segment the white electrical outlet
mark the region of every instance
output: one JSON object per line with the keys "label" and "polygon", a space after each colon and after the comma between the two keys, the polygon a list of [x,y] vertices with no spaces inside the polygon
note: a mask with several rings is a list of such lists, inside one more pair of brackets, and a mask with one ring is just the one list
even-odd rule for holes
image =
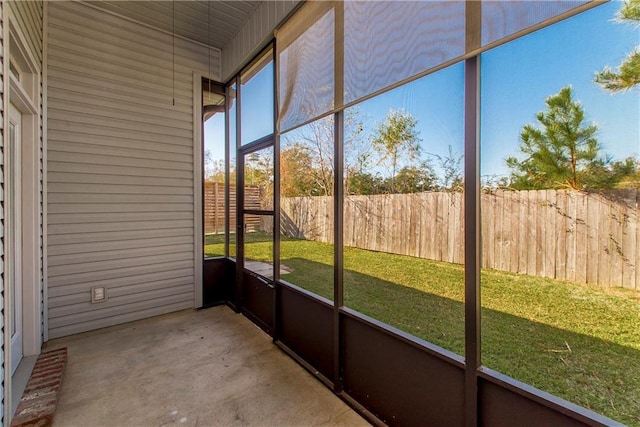
{"label": "white electrical outlet", "polygon": [[103,302],[107,300],[107,296],[106,289],[105,287],[93,287],[95,288],[91,288],[91,301],[92,303],[96,303]]}

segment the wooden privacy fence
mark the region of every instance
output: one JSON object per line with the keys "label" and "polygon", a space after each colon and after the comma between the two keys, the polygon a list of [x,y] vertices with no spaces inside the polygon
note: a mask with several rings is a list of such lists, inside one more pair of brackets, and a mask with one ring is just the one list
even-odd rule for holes
{"label": "wooden privacy fence", "polygon": [[[225,200],[224,183],[216,182],[205,182],[204,191],[204,222],[205,234],[210,234],[223,233],[225,229]],[[251,185],[245,187],[245,206],[249,209],[261,209],[261,188],[258,186]],[[231,232],[235,232],[236,226],[236,185],[230,185],[230,228]],[[256,231],[262,229],[260,216],[248,215],[245,220],[248,231]]]}
{"label": "wooden privacy fence", "polygon": [[[638,204],[640,197],[639,190],[630,189],[595,193],[559,190],[519,191],[501,190],[481,195],[482,267],[577,282],[629,288],[640,290],[640,254],[636,249],[640,239]],[[462,264],[464,257],[463,193],[430,192],[432,193],[361,196],[348,196],[344,204],[344,244],[348,246]],[[281,224],[283,233],[289,236],[325,242],[333,242],[333,201],[331,197],[292,197],[281,201]]]}

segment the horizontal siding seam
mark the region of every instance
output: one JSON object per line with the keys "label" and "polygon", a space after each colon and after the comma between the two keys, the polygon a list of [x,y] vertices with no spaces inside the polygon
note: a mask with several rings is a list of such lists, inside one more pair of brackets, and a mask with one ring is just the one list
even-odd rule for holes
{"label": "horizontal siding seam", "polygon": [[174,153],[160,152],[149,149],[139,149],[134,147],[108,146],[97,144],[88,144],[83,142],[67,141],[55,138],[52,141],[56,152],[65,153],[63,152],[79,153],[89,155],[104,155],[112,157],[135,158],[158,161],[167,161],[175,163],[189,163],[192,156],[191,152]]}
{"label": "horizontal siding seam", "polygon": [[94,286],[104,286],[114,288],[121,288],[125,289],[134,286],[138,288],[145,286],[151,286],[157,283],[163,283],[173,280],[178,280],[184,277],[188,277],[193,278],[193,269],[180,268],[149,274],[134,276],[130,276],[116,280],[101,280],[90,282],[84,282],[79,284],[59,286],[52,290],[50,296],[55,298],[62,297],[69,297],[87,292]]}
{"label": "horizontal siding seam", "polygon": [[[111,295],[108,293],[108,299],[104,303],[96,304],[91,304],[88,291],[86,300],[67,305],[50,306],[50,319],[56,319],[68,316],[70,311],[69,307],[81,307],[70,314],[73,315],[91,313],[95,313],[99,310],[115,310],[121,307],[138,303],[142,303],[156,299],[173,297],[193,293],[193,282],[169,287],[154,289],[153,297],[150,297],[148,293],[143,292],[119,295]],[[108,288],[108,291],[113,289]]]}
{"label": "horizontal siding seam", "polygon": [[180,303],[166,304],[137,312],[118,315],[115,322],[107,322],[103,319],[99,319],[88,324],[65,326],[50,329],[49,339],[52,339],[100,328],[122,323],[130,322],[150,317],[186,309],[192,308],[193,300],[186,299]]}
{"label": "horizontal siding seam", "polygon": [[[160,306],[187,301],[189,297],[193,298],[193,291],[188,293],[183,293],[176,295],[165,296],[122,305],[113,307],[98,308],[90,312],[93,316],[86,316],[88,312],[78,313],[81,315],[85,315],[86,318],[83,323],[106,319],[114,316],[114,311],[117,315],[128,314],[128,312],[122,312],[122,309],[128,306],[143,307],[142,309],[155,307],[146,307],[152,303],[161,303]],[[50,324],[53,329],[57,327],[66,326],[73,324],[65,321],[73,322],[74,315],[59,316],[61,317],[50,318]]]}

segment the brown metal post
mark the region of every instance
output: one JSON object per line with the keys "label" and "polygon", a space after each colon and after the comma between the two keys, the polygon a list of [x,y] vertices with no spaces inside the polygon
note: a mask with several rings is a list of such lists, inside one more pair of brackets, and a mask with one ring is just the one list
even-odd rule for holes
{"label": "brown metal post", "polygon": [[241,83],[240,74],[236,78],[236,141],[235,145],[236,155],[236,287],[235,285],[236,306],[237,310],[241,311],[243,304],[244,293],[243,289],[244,251],[244,217],[243,213],[244,201],[244,159],[239,149],[241,142],[241,122],[242,118],[241,109]]}
{"label": "brown metal post", "polygon": [[469,427],[477,425],[478,407],[477,380],[477,372],[480,365],[480,265],[481,248],[479,166],[479,125],[478,121],[479,83],[479,57],[475,56],[466,60],[465,65],[465,191],[464,199],[465,227],[465,402],[465,425]]}
{"label": "brown metal post", "polygon": [[281,328],[281,288],[279,283],[280,277],[280,178],[280,137],[278,121],[279,119],[279,96],[278,83],[279,65],[276,46],[277,40],[273,39],[272,51],[274,66],[274,78],[273,82],[274,96],[274,181],[273,220],[273,265],[274,269],[273,273],[274,299],[274,321],[273,342],[280,340]]}
{"label": "brown metal post", "polygon": [[[342,350],[342,344],[340,322],[340,310],[343,305],[343,236],[344,176],[344,110],[340,109],[334,116],[334,302],[333,325],[333,370],[334,374],[333,381],[334,390],[337,394],[342,391],[342,383],[341,376],[342,362],[341,358]],[[334,104],[336,108],[341,108],[343,103],[344,81],[343,69],[344,57],[344,2],[334,2],[334,9],[335,13],[334,34],[335,51],[334,66]]]}

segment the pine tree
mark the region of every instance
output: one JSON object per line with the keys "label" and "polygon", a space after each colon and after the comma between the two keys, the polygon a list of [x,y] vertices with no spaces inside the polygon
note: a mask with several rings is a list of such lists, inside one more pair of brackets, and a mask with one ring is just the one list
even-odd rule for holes
{"label": "pine tree", "polygon": [[586,123],[584,110],[579,102],[573,100],[572,86],[566,86],[559,93],[546,98],[546,110],[537,114],[538,127],[530,124],[525,125],[520,135],[520,151],[525,155],[524,159],[510,157],[506,159],[507,166],[511,169],[510,186],[515,189],[525,189],[562,188],[579,189],[612,188],[636,168],[625,162],[611,162],[611,159],[600,154],[601,148],[596,137],[598,129],[596,125]]}
{"label": "pine tree", "polygon": [[[596,73],[594,81],[610,92],[622,92],[627,91],[640,84],[640,46],[638,46],[624,59],[616,72],[608,67],[601,71]],[[640,25],[640,0],[625,0],[623,6],[617,16],[618,21],[631,23],[637,26]]]}

